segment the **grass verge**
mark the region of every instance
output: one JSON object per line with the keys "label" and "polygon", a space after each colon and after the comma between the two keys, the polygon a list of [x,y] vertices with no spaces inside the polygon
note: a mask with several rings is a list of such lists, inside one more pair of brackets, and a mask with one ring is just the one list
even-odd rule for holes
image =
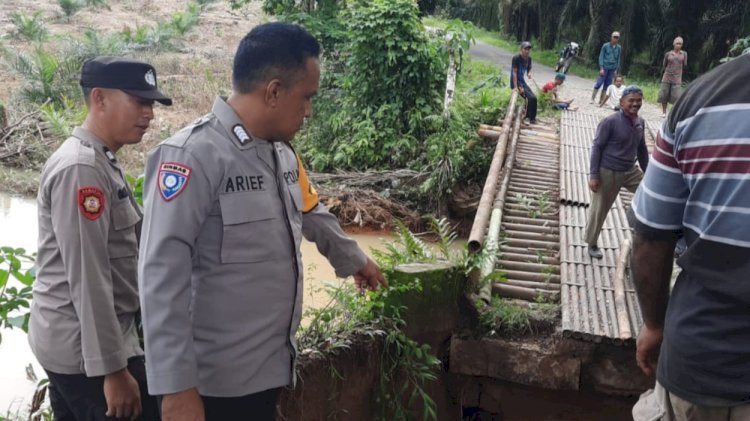
{"label": "grass verge", "polygon": [[515,336],[530,334],[538,334],[550,331],[556,325],[560,312],[560,304],[552,303],[529,303],[497,297],[492,297],[491,305],[479,307],[481,327],[491,335],[500,334]]}

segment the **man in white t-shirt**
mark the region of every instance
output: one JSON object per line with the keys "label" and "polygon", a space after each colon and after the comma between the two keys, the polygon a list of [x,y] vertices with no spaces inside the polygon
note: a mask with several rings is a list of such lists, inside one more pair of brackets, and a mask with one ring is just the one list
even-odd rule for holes
{"label": "man in white t-shirt", "polygon": [[600,107],[606,106],[614,110],[619,110],[619,105],[620,99],[625,88],[623,85],[624,77],[618,74],[615,79],[613,84],[608,87],[604,97],[600,103]]}

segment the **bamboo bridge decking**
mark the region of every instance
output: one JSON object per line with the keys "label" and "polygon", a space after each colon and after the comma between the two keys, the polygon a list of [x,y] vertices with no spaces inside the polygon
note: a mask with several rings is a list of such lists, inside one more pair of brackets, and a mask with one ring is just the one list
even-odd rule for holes
{"label": "bamboo bridge decking", "polygon": [[[562,332],[566,336],[588,341],[621,344],[634,341],[642,323],[639,304],[629,275],[628,254],[631,233],[625,212],[633,196],[623,190],[606,219],[599,242],[605,257],[600,260],[590,259],[583,238],[591,195],[588,186],[588,167],[591,143],[598,123],[597,116],[581,112],[562,112],[559,132],[551,125],[523,125],[521,114],[514,110],[516,99],[514,95],[502,127],[492,127],[498,143],[469,241],[469,249],[477,253],[482,249],[497,250],[496,258],[488,259],[481,271],[479,279],[498,279],[492,275],[500,271],[505,280],[491,284],[492,293],[504,297],[532,301],[551,301],[560,303],[562,315]],[[649,132],[653,134],[658,128],[648,125]]]}

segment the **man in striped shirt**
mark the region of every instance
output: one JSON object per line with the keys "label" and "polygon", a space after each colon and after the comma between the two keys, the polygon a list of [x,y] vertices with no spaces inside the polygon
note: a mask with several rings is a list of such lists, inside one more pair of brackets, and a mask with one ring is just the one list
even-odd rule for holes
{"label": "man in striped shirt", "polygon": [[[637,343],[637,363],[646,374],[656,374],[657,383],[654,391],[643,395],[633,411],[635,420],[749,420],[750,416],[750,88],[746,81],[750,67],[750,55],[745,55],[715,69],[695,81],[678,101],[659,133],[649,167],[634,199],[633,208],[636,217],[632,267],[644,322]],[[677,262],[682,269],[670,295],[670,279],[674,246],[680,230],[684,233],[688,248]]]}

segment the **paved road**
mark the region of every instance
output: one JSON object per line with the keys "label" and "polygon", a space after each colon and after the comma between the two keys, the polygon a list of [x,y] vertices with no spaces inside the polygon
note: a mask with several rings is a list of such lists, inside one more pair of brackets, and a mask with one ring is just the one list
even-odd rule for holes
{"label": "paved road", "polygon": [[[610,110],[602,108],[590,103],[590,99],[594,80],[585,79],[568,73],[565,82],[562,86],[559,93],[562,98],[567,99],[574,98],[573,106],[578,106],[580,111],[594,114],[602,118],[610,114]],[[471,58],[489,61],[499,65],[503,69],[503,73],[509,78],[511,60],[513,55],[517,54],[517,51],[512,52],[478,41],[470,48]],[[659,104],[644,103],[639,115],[650,122],[652,126],[657,127],[661,124],[661,108]],[[531,74],[540,89],[544,83],[553,79],[555,73],[552,68],[534,62]],[[533,61],[534,54],[532,49],[531,56]],[[534,88],[533,81],[529,84]]]}

